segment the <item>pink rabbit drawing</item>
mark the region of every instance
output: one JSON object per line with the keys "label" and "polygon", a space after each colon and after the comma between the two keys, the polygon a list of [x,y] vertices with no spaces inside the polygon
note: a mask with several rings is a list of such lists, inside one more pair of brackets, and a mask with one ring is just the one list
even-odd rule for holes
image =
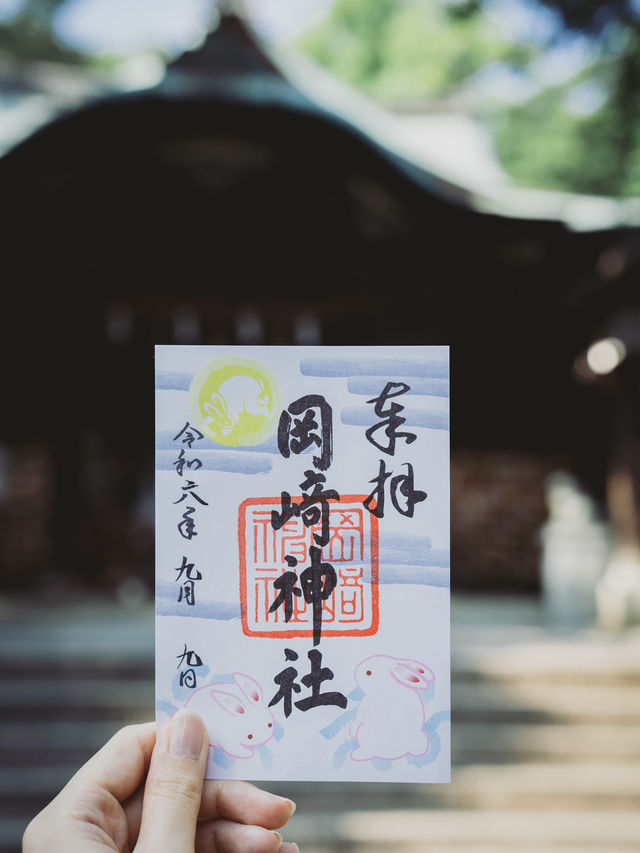
{"label": "pink rabbit drawing", "polygon": [[207,685],[196,690],[188,699],[184,706],[196,710],[202,717],[208,729],[210,746],[219,748],[233,758],[249,758],[253,756],[255,749],[268,742],[273,736],[275,729],[275,721],[271,712],[264,702],[262,688],[252,677],[241,673],[233,673],[234,684],[216,683]]}
{"label": "pink rabbit drawing", "polygon": [[414,660],[375,654],[359,663],[355,671],[355,681],[364,694],[357,711],[356,717],[349,727],[350,735],[357,740],[357,747],[349,754],[353,761],[365,761],[376,758],[393,760],[406,756],[422,756],[429,750],[430,740],[423,730],[425,715],[423,703],[417,691],[426,689],[436,677],[426,665]]}

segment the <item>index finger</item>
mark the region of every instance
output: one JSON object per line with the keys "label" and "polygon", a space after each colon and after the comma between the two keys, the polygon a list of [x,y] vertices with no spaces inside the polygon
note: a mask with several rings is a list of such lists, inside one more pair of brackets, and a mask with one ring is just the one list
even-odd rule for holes
{"label": "index finger", "polygon": [[148,769],[155,741],[155,723],[150,723],[128,726],[118,731],[76,774],[69,782],[67,788],[71,790],[96,786],[111,793],[120,803],[134,793],[143,780]]}
{"label": "index finger", "polygon": [[248,782],[229,780],[207,780],[205,784],[199,818],[207,819],[225,818],[239,823],[256,825],[269,829],[276,829],[284,825],[295,811],[295,804],[292,800],[264,791]]}
{"label": "index finger", "polygon": [[[226,780],[205,780],[199,815],[199,820],[211,820],[222,818],[244,824],[258,826],[268,829],[278,829],[286,823],[295,811],[295,804],[292,800],[269,793],[247,782]],[[136,841],[142,813],[143,793],[141,788],[123,804],[130,830],[130,841],[132,848]]]}

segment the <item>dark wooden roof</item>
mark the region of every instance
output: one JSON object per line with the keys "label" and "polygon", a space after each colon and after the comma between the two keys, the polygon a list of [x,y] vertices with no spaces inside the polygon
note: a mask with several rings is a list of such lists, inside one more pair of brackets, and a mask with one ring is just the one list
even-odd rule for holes
{"label": "dark wooden roof", "polygon": [[[3,235],[4,331],[2,338],[4,364],[20,361],[19,373],[9,371],[7,391],[20,416],[2,419],[3,435],[66,429],[73,423],[93,424],[121,442],[122,405],[130,422],[150,430],[152,342],[170,342],[170,318],[178,306],[191,305],[203,317],[204,342],[233,341],[233,316],[251,305],[266,317],[266,343],[293,343],[291,323],[303,307],[318,314],[327,344],[449,343],[453,348],[453,441],[468,446],[566,450],[576,443],[576,421],[591,404],[571,380],[571,362],[592,331],[580,316],[580,288],[593,277],[598,253],[618,240],[617,233],[570,234],[561,222],[537,222],[477,213],[442,182],[385,151],[354,126],[309,103],[273,66],[243,23],[228,16],[200,49],[176,60],[159,89],[100,101],[50,124],[0,160],[0,228]],[[106,306],[120,299],[133,306],[137,333],[129,350],[116,350],[104,338]],[[97,387],[102,391],[79,401],[77,387]]]}
{"label": "dark wooden roof", "polygon": [[195,49],[185,52],[170,64],[168,68],[169,75],[177,72],[203,76],[208,78],[228,76],[238,74],[266,74],[282,77],[276,66],[268,57],[257,38],[245,21],[236,14],[231,13],[222,15],[217,26],[206,38],[203,44]]}

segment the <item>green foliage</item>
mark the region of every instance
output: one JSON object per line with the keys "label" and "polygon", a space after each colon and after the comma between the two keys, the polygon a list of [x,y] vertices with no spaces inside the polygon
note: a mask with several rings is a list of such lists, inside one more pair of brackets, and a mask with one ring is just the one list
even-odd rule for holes
{"label": "green foliage", "polygon": [[451,7],[452,12],[435,0],[337,0],[329,17],[320,27],[302,39],[300,45],[313,59],[346,81],[379,98],[396,99],[441,97],[455,90],[462,81],[489,62],[498,60],[522,62],[528,52],[505,41],[487,19],[475,14],[475,3]]}
{"label": "green foliage", "polygon": [[[537,0],[558,13],[565,26],[588,33],[601,45],[601,58],[572,81],[543,90],[525,104],[500,109],[485,105],[485,116],[493,124],[497,153],[505,169],[521,184],[559,190],[621,196],[640,195],[640,7],[635,0]],[[542,49],[507,41],[482,7],[486,0],[336,0],[328,19],[301,39],[299,46],[321,65],[372,96],[389,101],[405,101],[443,98],[455,94],[473,74],[492,62],[502,62],[525,70]],[[47,60],[76,63],[109,64],[105,59],[87,57],[60,44],[53,33],[53,14],[67,0],[27,0],[13,20],[0,23],[0,52],[14,61]],[[586,117],[576,116],[568,107],[568,94],[577,83],[596,80],[609,94],[599,110]]]}
{"label": "green foliage", "polygon": [[615,130],[600,114],[584,119],[573,117],[565,109],[566,92],[564,88],[544,91],[525,105],[507,110],[498,123],[496,142],[499,158],[504,166],[520,183],[547,189],[593,193],[607,193],[617,182],[619,168],[615,158],[608,155],[603,157],[601,148],[602,136]]}
{"label": "green foliage", "polygon": [[64,46],[56,39],[52,26],[52,18],[57,8],[63,4],[66,0],[25,0],[23,6],[13,19],[0,23],[0,52],[10,57],[14,61],[48,60],[62,62],[80,63],[84,61],[83,55]]}
{"label": "green foliage", "polygon": [[[624,54],[616,59],[605,57],[577,78],[562,86],[545,90],[525,104],[505,111],[496,121],[496,141],[498,154],[504,166],[518,182],[543,188],[615,196],[640,196],[640,53],[635,34],[629,33]],[[568,91],[580,80],[596,80],[607,89],[608,95],[600,109],[586,117],[576,117],[567,108]]]}
{"label": "green foliage", "polygon": [[[588,33],[601,48],[600,60],[565,84],[544,89],[526,103],[515,107],[484,106],[485,117],[493,123],[497,153],[505,169],[521,184],[556,190],[620,196],[640,195],[640,12],[635,11],[637,0],[584,0],[539,0],[557,13],[566,26]],[[483,0],[465,0],[449,3],[444,0],[337,0],[327,21],[302,39],[301,47],[315,60],[346,81],[377,98],[400,101],[444,97],[456,92],[470,76],[490,63],[498,61],[525,69],[542,52],[529,45],[506,42],[483,12]],[[569,95],[574,86],[587,81],[597,82],[608,94],[603,104],[593,114],[581,117],[570,110]]]}

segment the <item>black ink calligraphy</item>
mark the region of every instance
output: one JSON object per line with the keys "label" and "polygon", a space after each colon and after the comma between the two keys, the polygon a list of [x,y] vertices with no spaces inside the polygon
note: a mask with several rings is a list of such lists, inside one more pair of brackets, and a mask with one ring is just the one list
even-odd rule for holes
{"label": "black ink calligraphy", "polygon": [[177,669],[182,668],[179,680],[180,686],[184,686],[190,688],[195,688],[197,685],[197,678],[196,669],[204,665],[202,659],[194,650],[189,650],[184,643],[184,650],[177,656],[178,662]]}
{"label": "black ink calligraphy", "polygon": [[413,517],[415,504],[424,501],[427,497],[427,493],[414,488],[414,477],[413,466],[409,463],[403,463],[408,470],[406,474],[392,476],[392,472],[387,472],[385,462],[381,458],[378,475],[369,482],[375,484],[375,488],[367,498],[363,501],[363,505],[374,515],[379,518],[384,517],[385,499],[385,484],[388,478],[392,477],[390,487],[390,495],[394,507],[402,516]]}
{"label": "black ink calligraphy", "polygon": [[[315,707],[334,705],[344,709],[347,704],[347,697],[337,691],[320,692],[322,683],[334,678],[333,670],[322,666],[322,653],[317,649],[312,649],[307,653],[310,663],[310,671],[299,679],[303,685],[311,690],[311,695],[294,702],[292,700],[293,693],[299,694],[302,688],[296,681],[299,672],[292,666],[287,667],[274,677],[274,681],[279,689],[269,703],[269,708],[282,701],[285,717],[289,717],[292,712],[294,704],[300,711],[305,712]],[[299,655],[291,649],[285,649],[285,657],[287,661],[297,661]]]}
{"label": "black ink calligraphy", "polygon": [[[367,401],[368,404],[374,404],[374,409],[376,416],[384,419],[366,430],[365,434],[368,440],[380,450],[390,455],[395,455],[395,447],[397,439],[404,439],[408,445],[416,440],[416,434],[408,432],[399,432],[398,427],[405,423],[406,419],[398,414],[404,410],[404,406],[392,401],[388,408],[383,408],[388,400],[401,395],[410,390],[410,386],[402,382],[388,382],[379,396]],[[380,429],[384,429],[385,443],[379,442],[373,437]]]}
{"label": "black ink calligraphy", "polygon": [[[332,441],[332,408],[321,395],[308,394],[291,403],[281,414],[278,429],[278,448],[283,458],[289,458],[291,452],[298,455],[314,445],[321,449],[320,456],[313,456],[313,465],[317,470],[326,471],[330,466],[333,454]],[[319,415],[317,417],[314,409],[318,410]],[[304,414],[302,418],[295,417]]]}
{"label": "black ink calligraphy", "polygon": [[[390,478],[389,492],[393,506],[399,514],[409,518],[413,518],[415,505],[425,500],[428,496],[426,492],[414,487],[414,472],[412,463],[401,463],[408,471],[393,476],[394,471],[387,471],[385,460],[380,459],[378,474],[369,482],[375,486],[362,505],[375,517],[380,518],[384,517],[386,485]],[[395,457],[396,443],[401,438],[409,445],[417,439],[416,433],[398,430],[407,420],[399,415],[405,407],[394,401],[385,408],[389,400],[407,393],[411,388],[407,383],[388,381],[378,396],[366,402],[374,405],[375,414],[383,419],[365,431],[367,440],[383,452]],[[385,442],[381,443],[375,436],[380,430],[384,430]]]}
{"label": "black ink calligraphy", "polygon": [[311,605],[313,622],[313,645],[317,647],[321,638],[322,616],[322,603],[330,597],[337,584],[337,575],[332,565],[326,562],[321,562],[321,549],[312,545],[309,550],[311,565],[304,569],[299,576],[301,589],[297,588],[298,575],[292,571],[285,572],[274,581],[273,585],[279,594],[270,607],[268,612],[274,612],[283,604],[285,612],[285,621],[289,622],[293,613],[293,602],[294,596],[303,596],[306,603]]}

